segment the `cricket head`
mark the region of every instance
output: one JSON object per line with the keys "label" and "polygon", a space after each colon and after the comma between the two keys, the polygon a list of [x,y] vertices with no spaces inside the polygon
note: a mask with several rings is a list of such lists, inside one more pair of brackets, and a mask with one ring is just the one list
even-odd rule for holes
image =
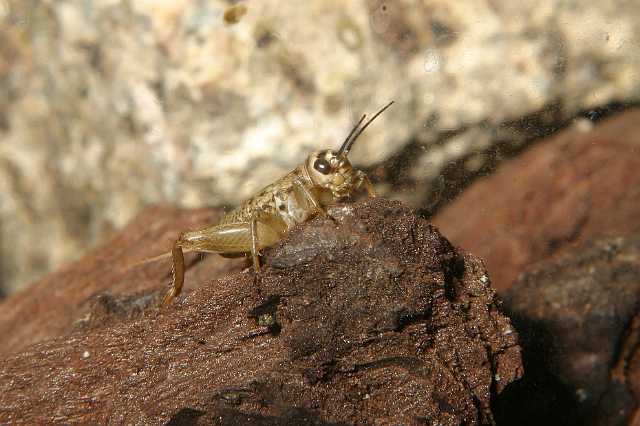
{"label": "cricket head", "polygon": [[383,112],[394,103],[392,101],[380,110],[360,128],[367,115],[363,115],[351,131],[337,152],[330,149],[312,152],[308,157],[305,164],[306,170],[313,184],[322,188],[329,190],[335,198],[342,198],[351,194],[357,187],[360,182],[362,173],[353,168],[348,158],[348,154],[354,143],[363,131]]}

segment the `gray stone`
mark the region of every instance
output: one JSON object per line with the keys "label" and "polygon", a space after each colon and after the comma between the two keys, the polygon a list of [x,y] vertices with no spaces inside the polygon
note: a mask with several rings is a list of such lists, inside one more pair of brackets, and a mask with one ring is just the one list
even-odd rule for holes
{"label": "gray stone", "polygon": [[[9,0],[0,5],[2,43],[0,51],[0,172],[1,279],[5,289],[20,286],[81,252],[127,222],[143,205],[165,201],[185,206],[236,204],[298,164],[311,149],[337,146],[362,112],[371,113],[393,98],[397,104],[366,132],[351,154],[356,165],[380,165],[417,136],[429,142],[448,130],[477,132],[480,125],[502,123],[545,108],[550,102],[562,101],[565,115],[615,100],[632,101],[638,98],[637,82],[640,4],[621,0],[604,3],[553,0],[520,2],[430,1],[359,2],[315,1],[288,7],[275,0],[236,4],[230,12],[230,2],[173,0],[24,2]],[[490,136],[476,140],[473,133],[434,154],[426,142],[426,157],[409,173],[418,182],[437,174],[446,164],[493,143]]]}

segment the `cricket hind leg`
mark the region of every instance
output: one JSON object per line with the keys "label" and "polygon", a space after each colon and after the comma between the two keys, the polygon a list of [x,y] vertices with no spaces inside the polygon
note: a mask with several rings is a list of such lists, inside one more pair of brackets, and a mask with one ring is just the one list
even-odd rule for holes
{"label": "cricket hind leg", "polygon": [[170,304],[175,297],[179,295],[182,289],[184,282],[185,266],[183,248],[180,244],[181,238],[179,238],[173,245],[171,253],[173,263],[172,274],[172,286],[168,292],[165,295],[162,302],[162,306],[166,306]]}
{"label": "cricket hind leg", "polygon": [[208,252],[227,254],[252,253],[256,273],[259,269],[258,250],[271,245],[280,239],[279,233],[271,227],[257,220],[247,222],[230,223],[214,226],[197,231],[185,232],[176,240],[172,248],[173,272],[172,286],[163,298],[162,305],[167,306],[181,293],[184,282],[185,268],[183,251]]}

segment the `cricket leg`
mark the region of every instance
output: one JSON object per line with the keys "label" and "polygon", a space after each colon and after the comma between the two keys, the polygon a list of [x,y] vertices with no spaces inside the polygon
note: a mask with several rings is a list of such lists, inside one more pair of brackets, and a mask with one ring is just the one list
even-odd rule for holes
{"label": "cricket leg", "polygon": [[363,172],[359,171],[357,177],[358,180],[356,184],[356,188],[364,187],[369,197],[376,197],[376,193],[372,183],[371,182],[367,175]]}
{"label": "cricket leg", "polygon": [[183,251],[208,252],[226,254],[255,253],[254,262],[255,266],[259,249],[272,245],[280,239],[281,235],[271,227],[259,221],[255,220],[251,222],[240,222],[214,226],[200,230],[182,233],[172,247],[173,271],[173,279],[171,288],[166,294],[162,302],[163,307],[169,304],[180,294],[184,283],[185,268]]}
{"label": "cricket leg", "polygon": [[298,177],[294,182],[295,182],[298,188],[307,199],[311,205],[314,210],[326,214],[326,209],[322,206],[318,200],[308,189],[301,181]]}
{"label": "cricket leg", "polygon": [[253,219],[251,221],[251,252],[254,269],[257,275],[260,271],[260,266],[258,246],[258,229],[257,220]]}
{"label": "cricket leg", "polygon": [[324,216],[330,219],[334,224],[339,224],[335,217],[330,214],[326,207],[321,204],[318,200],[304,185],[299,179],[296,179],[295,182],[300,190],[308,200],[312,207],[315,212],[319,212]]}
{"label": "cricket leg", "polygon": [[253,289],[260,300],[261,297],[260,293],[260,262],[258,244],[258,234],[257,229],[258,227],[256,219],[251,219],[251,253],[254,270],[254,278]]}
{"label": "cricket leg", "polygon": [[314,211],[319,213],[328,218],[335,224],[337,225],[338,221],[330,214],[326,207],[322,205],[319,201],[298,178],[294,182],[297,184],[298,188],[307,199],[311,205]]}

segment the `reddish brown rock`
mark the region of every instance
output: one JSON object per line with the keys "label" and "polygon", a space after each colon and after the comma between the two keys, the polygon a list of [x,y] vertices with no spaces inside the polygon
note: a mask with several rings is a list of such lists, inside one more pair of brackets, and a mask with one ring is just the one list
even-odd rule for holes
{"label": "reddish brown rock", "polygon": [[[250,269],[198,286],[188,275],[186,293],[169,309],[159,311],[134,294],[100,300],[94,294],[93,319],[69,334],[31,346],[0,361],[0,423],[42,424],[56,422],[148,424],[357,424],[488,424],[492,422],[491,401],[522,373],[517,335],[507,318],[501,314],[483,264],[477,257],[456,251],[434,227],[397,202],[376,199],[332,209],[332,218],[318,218],[294,230],[286,240],[264,254],[264,267],[258,279]],[[78,275],[72,267],[49,284],[64,293],[68,286],[76,292],[82,280],[111,280],[122,272],[113,265],[94,272],[77,263]],[[123,259],[131,251],[140,250],[138,243],[123,236],[101,253],[118,253]],[[164,287],[160,278],[142,297]]]}
{"label": "reddish brown rock", "polygon": [[640,110],[633,110],[607,120],[589,132],[574,127],[532,147],[520,156],[504,164],[492,175],[477,182],[434,218],[434,222],[452,242],[485,259],[495,287],[500,291],[507,289],[513,281],[527,266],[588,240],[608,235],[623,235],[640,229]]}
{"label": "reddish brown rock", "polygon": [[[213,209],[181,210],[169,207],[148,208],[110,241],[90,253],[77,262],[71,263],[40,281],[0,301],[0,355],[19,351],[31,344],[63,335],[70,332],[79,322],[94,321],[102,312],[111,311],[110,320],[129,315],[153,300],[162,282],[167,286],[170,282],[171,263],[167,260],[135,266],[138,261],[169,251],[172,243],[181,231],[200,228],[218,221],[222,211]],[[225,260],[217,256],[210,256],[198,263],[198,257],[192,256],[189,262],[197,262],[189,271],[191,282],[198,283],[239,270],[243,262]],[[93,317],[86,314],[93,313]]]}
{"label": "reddish brown rock", "polygon": [[640,319],[638,308],[640,304],[640,234],[623,238],[605,239],[541,263],[521,276],[505,294],[505,304],[520,334],[523,345],[526,376],[509,389],[497,408],[502,423],[524,425],[560,424],[601,425],[626,425],[640,404]]}

